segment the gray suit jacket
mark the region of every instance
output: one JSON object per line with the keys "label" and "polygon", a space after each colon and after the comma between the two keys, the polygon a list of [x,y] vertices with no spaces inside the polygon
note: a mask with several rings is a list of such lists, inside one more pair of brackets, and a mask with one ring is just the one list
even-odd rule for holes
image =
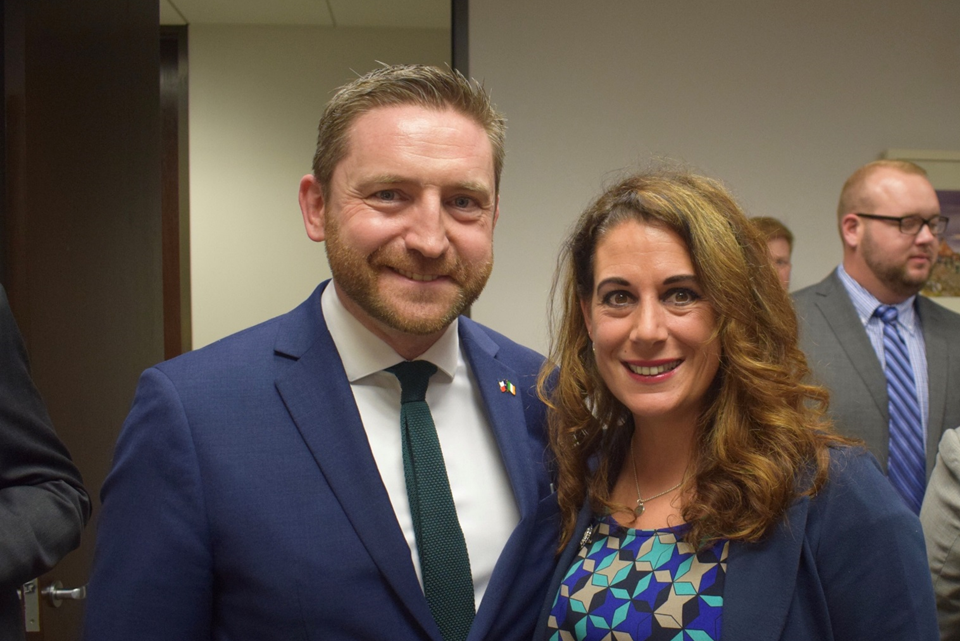
{"label": "gray suit jacket", "polygon": [[[886,469],[888,455],[888,403],[884,371],[837,273],[833,271],[825,280],[794,293],[794,301],[800,324],[800,343],[816,380],[831,392],[830,412],[839,433],[862,439]],[[939,440],[945,431],[960,425],[960,316],[922,296],[917,297],[917,308],[923,329],[929,381],[929,409],[927,449],[927,473],[929,477],[935,461]]]}
{"label": "gray suit jacket", "polygon": [[941,441],[936,465],[931,476],[920,514],[936,598],[941,637],[944,641],[960,638],[960,428],[946,431]]}

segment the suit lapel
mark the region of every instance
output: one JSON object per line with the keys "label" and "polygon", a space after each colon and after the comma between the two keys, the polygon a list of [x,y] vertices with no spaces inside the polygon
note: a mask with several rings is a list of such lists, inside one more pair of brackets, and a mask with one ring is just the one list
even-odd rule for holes
{"label": "suit lapel", "polygon": [[879,361],[853,305],[835,271],[829,279],[825,280],[818,292],[817,306],[830,326],[842,348],[868,389],[885,423],[889,421],[886,388],[886,379]]}
{"label": "suit lapel", "polygon": [[367,440],[366,434],[341,362],[323,319],[319,301],[322,285],[310,300],[288,317],[278,336],[276,352],[299,360],[276,382],[276,386],[293,420],[360,540],[394,592],[431,636],[439,635],[413,568],[409,548],[398,524]]}
{"label": "suit lapel", "polygon": [[948,392],[949,348],[947,338],[941,331],[943,324],[937,322],[936,318],[940,310],[936,308],[936,304],[919,295],[917,300],[924,341],[927,362],[928,398],[928,436],[926,444],[926,464],[928,480],[935,463],[940,435],[938,431],[944,423]]}
{"label": "suit lapel", "polygon": [[520,384],[519,373],[496,358],[498,347],[495,343],[467,321],[461,320],[460,336],[462,348],[472,370],[507,471],[522,518],[532,513],[536,506],[537,497],[536,480],[530,456],[528,434],[521,395],[501,390],[500,382]]}
{"label": "suit lapel", "polygon": [[781,637],[794,594],[810,499],[804,496],[792,506],[767,538],[757,543],[731,542],[724,588],[722,638],[740,641],[762,641]]}
{"label": "suit lapel", "polygon": [[588,500],[581,508],[570,540],[559,556],[546,593],[546,597],[537,620],[537,626],[533,637],[534,641],[546,641],[550,636],[547,629],[551,612],[562,582],[565,578],[582,546],[580,542],[585,540],[585,534],[594,517]]}
{"label": "suit lapel", "polygon": [[508,540],[496,564],[470,634],[470,639],[483,639],[493,624],[507,594],[515,582],[516,570],[522,565],[519,560],[533,531],[535,513],[537,506],[536,467],[533,463],[536,454],[530,444],[523,407],[522,395],[500,391],[500,381],[519,383],[519,377],[516,371],[496,359],[497,345],[468,321],[460,320],[461,345],[478,387],[508,475],[520,513],[520,522]]}

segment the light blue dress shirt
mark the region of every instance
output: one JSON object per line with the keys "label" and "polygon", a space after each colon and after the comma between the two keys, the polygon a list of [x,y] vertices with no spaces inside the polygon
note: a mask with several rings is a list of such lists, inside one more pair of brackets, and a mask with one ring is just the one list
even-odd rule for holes
{"label": "light blue dress shirt", "polygon": [[[913,368],[917,395],[921,411],[924,443],[927,443],[929,403],[927,362],[921,321],[915,306],[916,294],[901,303],[892,306],[898,311],[897,327],[905,342]],[[842,264],[837,267],[838,276],[843,284],[863,325],[881,365],[885,370],[885,361],[883,342],[883,322],[873,314],[881,302],[858,283],[846,272]]]}

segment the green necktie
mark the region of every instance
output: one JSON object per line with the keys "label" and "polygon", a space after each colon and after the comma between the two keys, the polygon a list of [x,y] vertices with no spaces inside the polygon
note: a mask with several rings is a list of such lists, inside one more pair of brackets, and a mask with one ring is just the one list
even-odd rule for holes
{"label": "green necktie", "polygon": [[437,367],[426,361],[407,361],[386,369],[398,378],[401,386],[401,437],[405,480],[416,539],[426,600],[445,641],[464,641],[467,637],[475,614],[474,593],[468,553],[457,515],[435,426],[425,396],[430,376],[437,371]]}

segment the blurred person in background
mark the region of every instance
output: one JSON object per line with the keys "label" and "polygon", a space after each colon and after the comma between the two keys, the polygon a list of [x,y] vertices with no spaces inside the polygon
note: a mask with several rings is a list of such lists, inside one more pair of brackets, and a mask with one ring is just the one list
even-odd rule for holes
{"label": "blurred person in background", "polygon": [[839,433],[861,439],[877,457],[899,495],[918,514],[942,434],[960,423],[960,316],[918,293],[929,279],[948,220],[941,215],[939,199],[923,168],[903,160],[878,160],[858,168],[843,185],[837,209],[838,226],[843,247],[842,263],[819,283],[793,293],[800,324],[800,342],[817,384],[825,386],[831,394],[830,415]]}
{"label": "blurred person in background", "polygon": [[773,217],[760,216],[749,219],[765,238],[769,255],[774,264],[781,282],[785,289],[789,290],[790,277],[792,268],[791,262],[794,240],[792,232],[779,220]]}

